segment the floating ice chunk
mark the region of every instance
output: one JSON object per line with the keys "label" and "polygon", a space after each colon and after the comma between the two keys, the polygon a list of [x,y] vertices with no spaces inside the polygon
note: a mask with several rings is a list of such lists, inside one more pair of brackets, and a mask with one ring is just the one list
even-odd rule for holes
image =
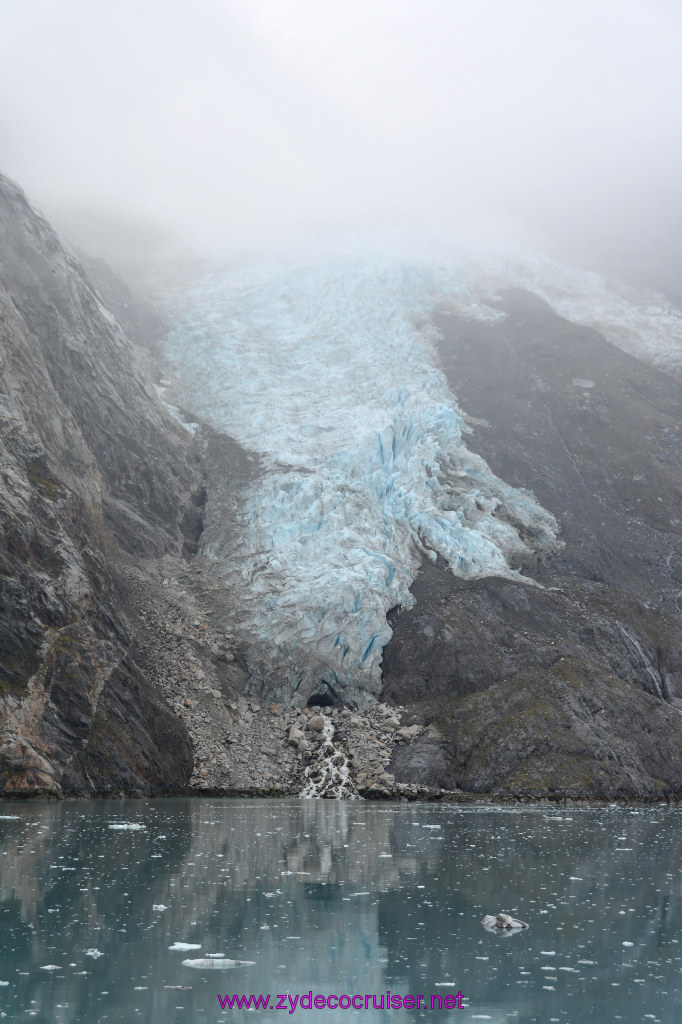
{"label": "floating ice chunk", "polygon": [[5,987],[9,985],[9,982],[7,981],[0,981],[0,987]]}
{"label": "floating ice chunk", "polygon": [[187,959],[182,961],[182,965],[188,967],[198,969],[229,969],[248,966],[255,966],[255,962],[238,960],[233,960],[228,958],[220,959],[213,959],[206,957],[207,958]]}
{"label": "floating ice chunk", "polygon": [[0,815],[0,820],[20,820],[20,815],[6,814],[4,815]]}
{"label": "floating ice chunk", "polygon": [[569,880],[572,881],[582,881],[583,879],[582,877],[574,876],[569,876]]}
{"label": "floating ice chunk", "polygon": [[175,943],[167,948],[172,951],[186,951],[197,950],[201,948],[201,944],[195,944],[179,942],[175,942]]}
{"label": "floating ice chunk", "polygon": [[95,948],[90,948],[85,951],[85,955],[96,959],[104,955],[102,952]]}
{"label": "floating ice chunk", "polygon": [[169,908],[165,905],[161,904],[153,904],[152,906],[152,910],[155,911],[162,912]]}
{"label": "floating ice chunk", "polygon": [[634,943],[630,941],[623,941],[622,945],[625,947],[633,947],[634,945]]}
{"label": "floating ice chunk", "polygon": [[112,830],[132,830],[136,831],[145,829],[147,827],[138,823],[115,823],[113,824],[109,824],[108,828]]}
{"label": "floating ice chunk", "polygon": [[225,954],[221,953],[217,953],[213,954],[206,954],[206,957],[210,959],[221,959],[225,957]]}
{"label": "floating ice chunk", "polygon": [[60,965],[56,965],[50,964],[48,965],[41,965],[40,969],[48,971],[53,971],[57,970],[62,969]]}
{"label": "floating ice chunk", "polygon": [[496,916],[490,915],[485,915],[481,923],[487,930],[499,932],[505,932],[516,931],[529,928],[528,924],[507,914],[500,912]]}

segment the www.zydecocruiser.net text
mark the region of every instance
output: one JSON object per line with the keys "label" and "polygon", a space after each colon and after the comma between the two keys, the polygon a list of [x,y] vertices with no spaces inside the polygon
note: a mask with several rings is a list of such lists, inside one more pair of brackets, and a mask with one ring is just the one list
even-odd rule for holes
{"label": "www.zydecocruiser.net text", "polygon": [[217,995],[221,1009],[267,1009],[284,1010],[291,1014],[299,1010],[324,1009],[353,1009],[357,1010],[386,1009],[463,1009],[462,993],[439,995],[409,994],[401,996],[387,990],[385,994],[345,994],[313,995],[312,990],[302,995],[279,994],[275,995],[236,994]]}

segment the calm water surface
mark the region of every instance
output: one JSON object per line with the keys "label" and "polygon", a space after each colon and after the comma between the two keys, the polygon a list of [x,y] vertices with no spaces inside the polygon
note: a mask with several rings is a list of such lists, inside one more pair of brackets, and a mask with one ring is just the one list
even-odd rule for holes
{"label": "calm water surface", "polygon": [[[271,1020],[307,1021],[313,1024],[363,1018],[371,1021],[670,1022],[682,1021],[682,808],[516,809],[300,800],[296,801],[179,800],[0,804],[0,1016],[9,1020],[57,1022],[205,1022]],[[384,995],[424,995],[423,1009],[286,1009],[221,1009],[217,995],[295,995]],[[503,936],[487,933],[479,923],[484,913],[511,912],[530,923],[527,931]],[[431,998],[460,992],[463,1009],[430,1009]],[[207,968],[222,959],[253,961],[253,966]]]}

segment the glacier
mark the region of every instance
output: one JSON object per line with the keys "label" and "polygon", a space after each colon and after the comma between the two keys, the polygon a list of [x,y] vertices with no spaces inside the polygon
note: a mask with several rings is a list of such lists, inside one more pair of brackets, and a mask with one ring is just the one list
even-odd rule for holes
{"label": "glacier", "polygon": [[215,256],[190,285],[173,295],[166,351],[171,369],[170,400],[213,429],[233,437],[258,459],[258,468],[240,495],[239,516],[234,515],[229,485],[211,488],[203,552],[218,570],[235,606],[230,628],[249,641],[253,686],[257,693],[303,702],[319,694],[334,702],[364,703],[380,692],[382,650],[390,638],[388,610],[413,606],[410,588],[423,558],[442,557],[454,575],[471,580],[494,575],[532,583],[517,569],[525,556],[553,551],[559,546],[557,521],[529,492],[508,486],[466,445],[467,421],[439,368],[431,316],[438,308],[493,322],[504,317],[496,295],[503,287],[524,287],[543,297],[563,315],[604,329],[644,355],[661,352],[654,333],[664,331],[673,364],[680,335],[670,328],[668,309],[643,309],[610,291],[601,279],[539,257],[454,251],[437,244],[368,244],[366,237],[355,243],[317,244],[263,257]]}

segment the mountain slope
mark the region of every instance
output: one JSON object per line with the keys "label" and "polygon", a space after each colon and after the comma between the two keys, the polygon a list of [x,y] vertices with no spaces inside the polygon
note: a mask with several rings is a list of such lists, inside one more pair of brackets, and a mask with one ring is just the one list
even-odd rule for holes
{"label": "mountain slope", "polygon": [[484,580],[462,585],[440,567],[425,564],[413,590],[417,606],[391,617],[393,636],[383,657],[383,696],[410,705],[416,720],[436,723],[444,740],[401,749],[394,759],[396,775],[448,787],[536,795],[563,793],[580,795],[680,793],[682,787],[682,646],[680,639],[682,492],[680,398],[678,381],[609,345],[597,332],[562,319],[537,298],[518,290],[502,297],[507,318],[496,324],[480,324],[445,315],[439,318],[441,363],[463,408],[479,422],[470,445],[484,457],[494,471],[514,486],[528,487],[560,523],[564,547],[533,570],[533,577],[547,589],[526,588],[508,580]]}
{"label": "mountain slope", "polygon": [[0,175],[0,540],[0,791],[170,790],[184,786],[191,770],[190,743],[184,726],[151,690],[133,657],[119,565],[131,555],[140,558],[193,548],[198,532],[199,475],[186,433],[169,416],[142,379],[130,345],[116,320],[101,302],[76,258],[64,249],[49,225],[31,208],[20,189]]}

